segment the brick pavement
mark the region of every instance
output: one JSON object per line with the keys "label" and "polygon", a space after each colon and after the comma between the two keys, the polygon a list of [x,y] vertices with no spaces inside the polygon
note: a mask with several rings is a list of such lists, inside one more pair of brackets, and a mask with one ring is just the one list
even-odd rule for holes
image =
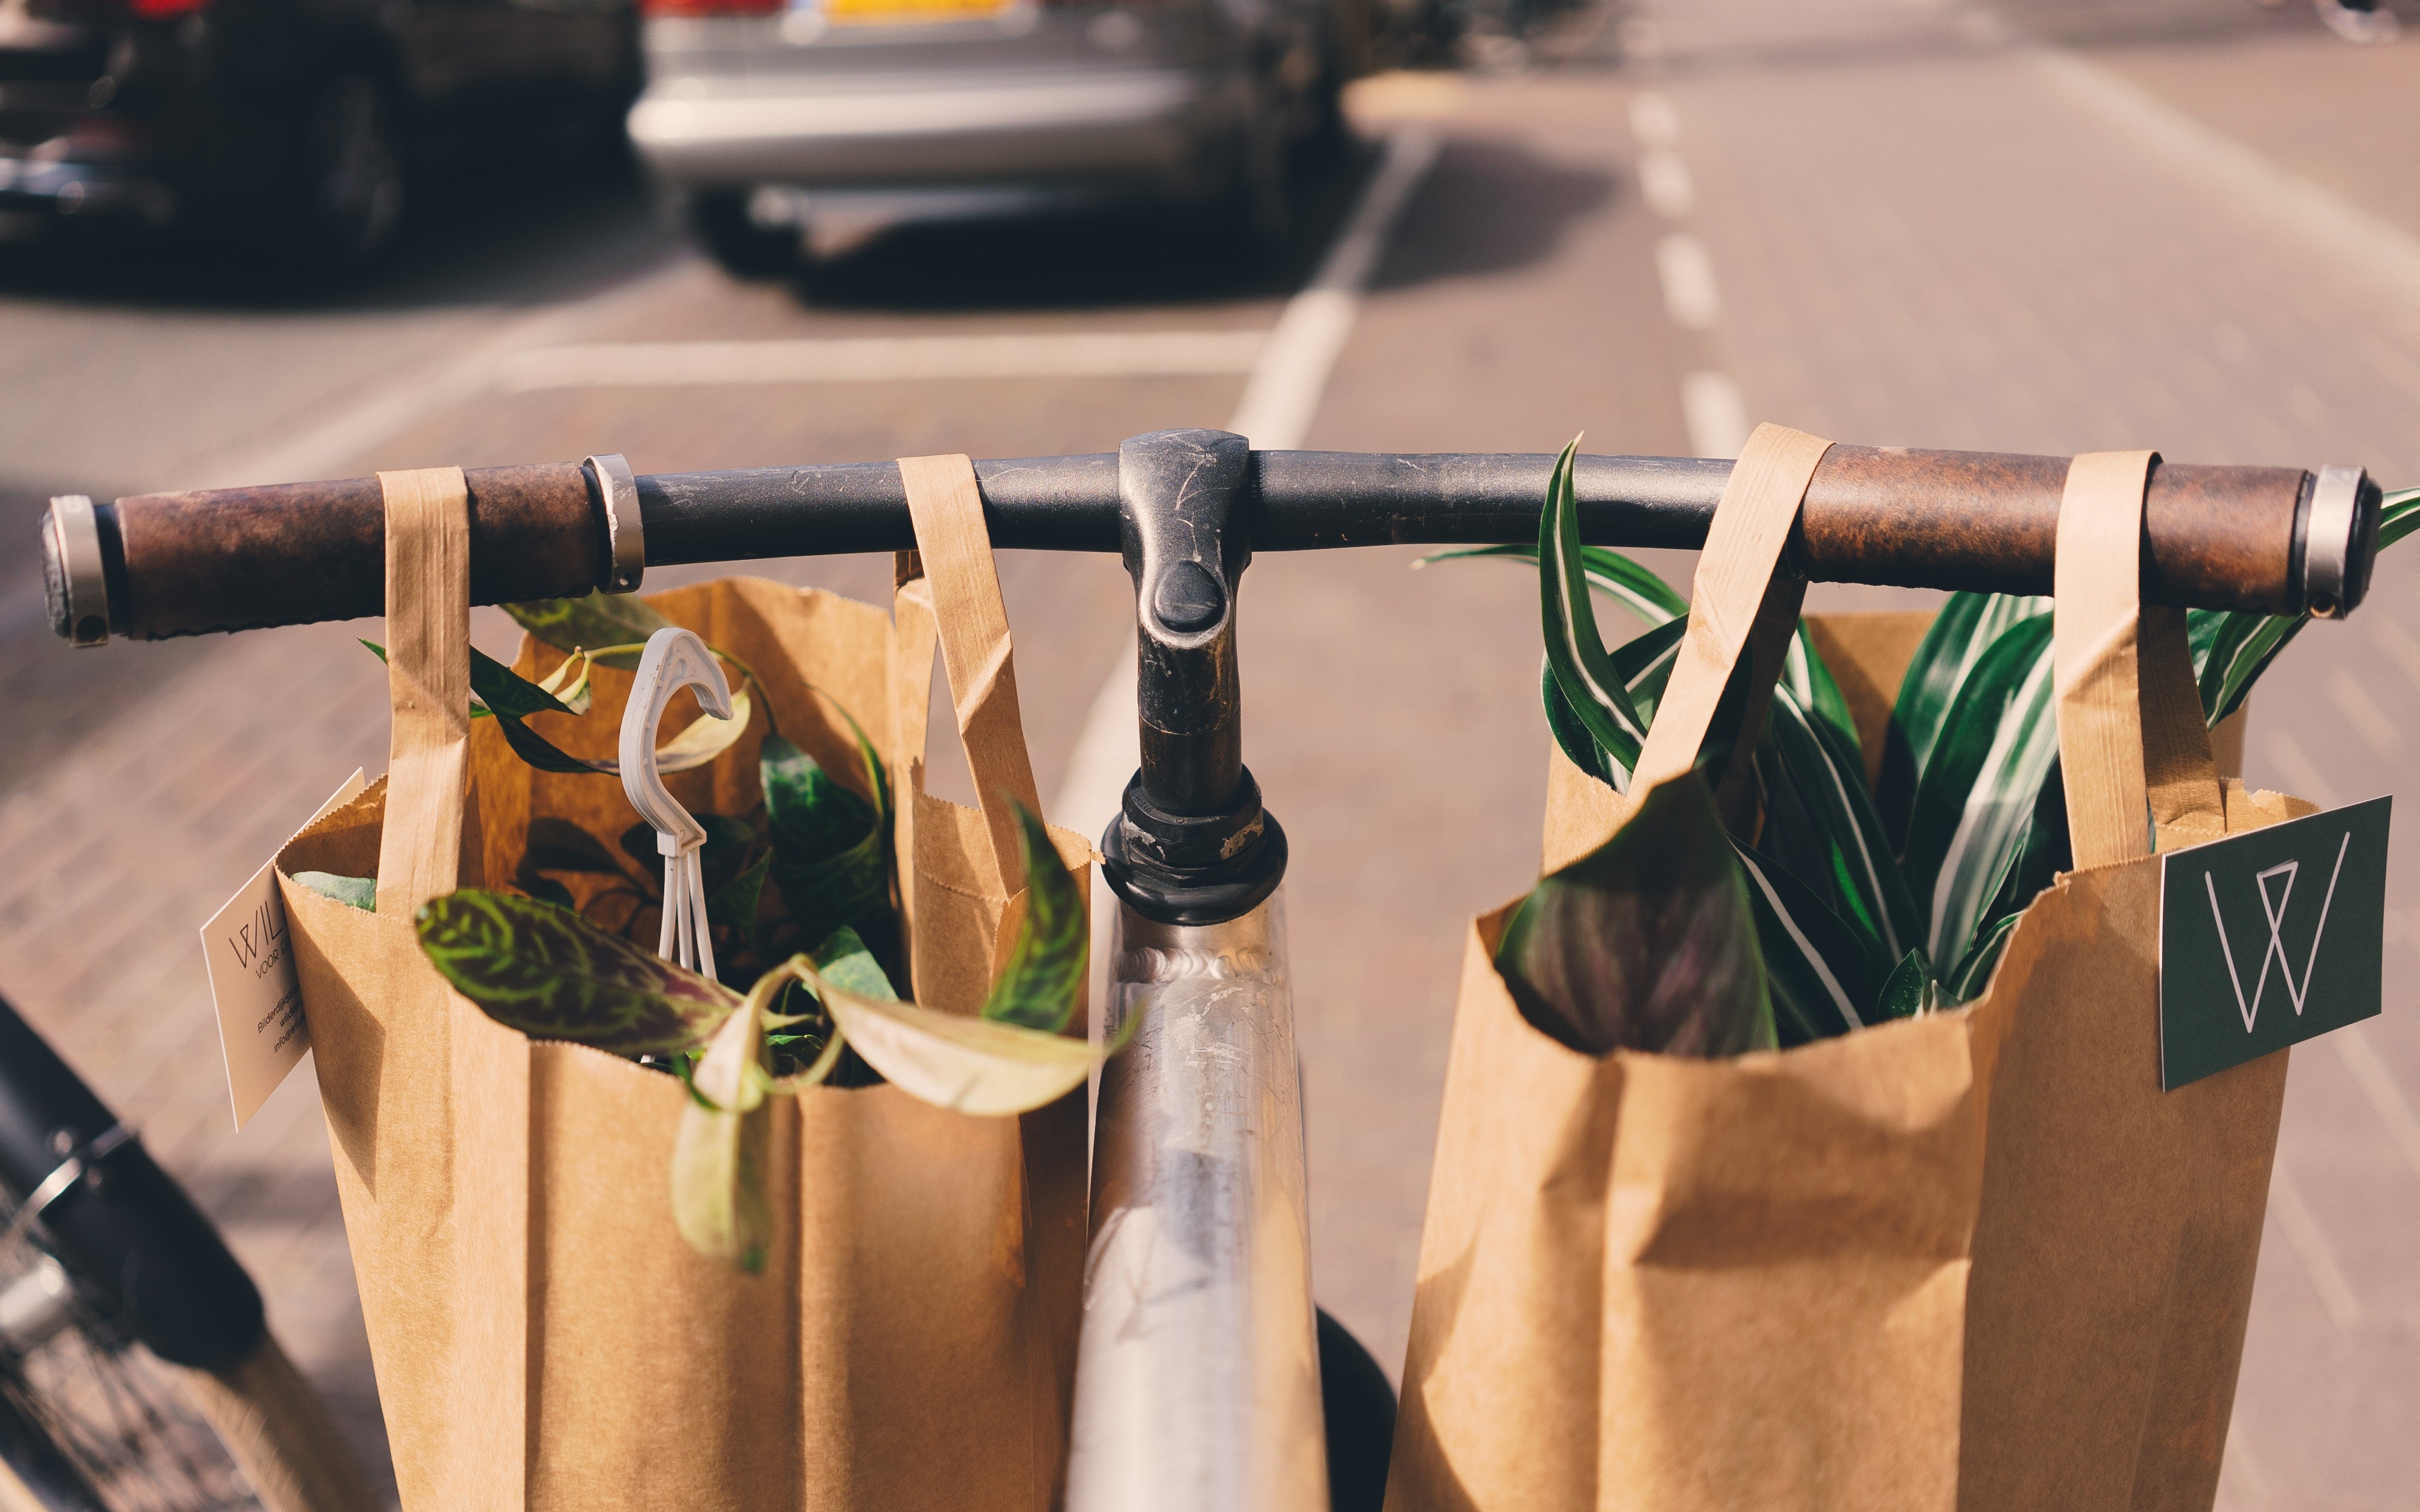
{"label": "brick pavement", "polygon": [[[2363,462],[2389,485],[2420,480],[2420,286],[2380,271],[2396,232],[2350,248],[2244,194],[2242,177],[2172,117],[2198,123],[2348,197],[2365,213],[2412,225],[2411,142],[2368,128],[2374,112],[2409,112],[2420,57],[2410,46],[2358,54],[2286,20],[2243,20],[2232,5],[2167,3],[2133,11],[2103,69],[2095,49],[2050,54],[2025,42],[2028,19],[2081,46],[2096,39],[2068,6],[1989,11],[1830,0],[1657,7],[1662,58],[1641,73],[1673,101],[1698,196],[1692,227],[1711,249],[1727,309],[1719,339],[1751,412],[1860,442],[2057,452],[2147,443],[2195,461]],[[2397,821],[2386,1018],[2296,1053],[2221,1504],[2239,1509],[2382,1509],[2413,1505],[2420,1457],[2408,1430],[2420,1403],[2420,998],[2412,989],[2420,874],[2409,813]],[[2251,779],[2335,802],[2395,790],[2420,730],[2420,558],[2387,558],[2366,607],[2348,625],[2315,627],[2262,687],[2246,761]]]}

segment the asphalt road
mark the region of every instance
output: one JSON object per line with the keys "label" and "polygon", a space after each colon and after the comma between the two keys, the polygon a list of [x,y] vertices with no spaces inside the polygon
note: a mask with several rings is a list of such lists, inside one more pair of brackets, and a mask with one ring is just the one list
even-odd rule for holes
{"label": "asphalt road", "polygon": [[[345,297],[301,297],[210,270],[23,254],[0,258],[0,534],[23,543],[43,498],[452,463],[474,466],[622,451],[641,472],[962,451],[984,456],[1105,450],[1141,429],[1230,423],[1253,378],[1249,362],[1183,375],[1043,376],[1067,337],[1275,331],[1398,133],[1433,133],[1443,146],[1389,239],[1347,341],[1298,423],[1314,448],[1551,451],[1580,430],[1596,451],[1728,455],[1750,419],[1773,418],[1852,441],[2055,452],[2153,443],[2174,459],[2366,463],[2390,482],[2420,480],[2420,180],[2412,172],[2420,48],[2344,49],[2292,8],[2159,0],[2125,11],[2045,0],[1988,9],[1912,0],[1708,0],[1590,11],[1557,31],[1525,72],[1376,80],[1355,101],[1364,147],[1309,186],[1293,253],[1257,270],[1168,222],[1125,219],[903,231],[863,241],[801,288],[734,282],[690,254],[626,173],[451,184],[431,196],[395,270]],[[46,638],[23,547],[0,562],[0,987],[63,1044],[217,1212],[270,1290],[278,1326],[374,1450],[377,1415],[315,1103],[298,1079],[240,1136],[227,1134],[193,930],[348,770],[384,763],[383,678],[340,626],[71,655]],[[1524,573],[1485,563],[1409,572],[1408,551],[1258,559],[1241,600],[1248,758],[1295,845],[1287,891],[1308,1091],[1318,1291],[1391,1370],[1401,1358],[1463,926],[1532,878],[1545,735],[1535,708],[1535,602]],[[2420,1039],[2410,991],[2420,874],[2398,863],[2387,1019],[2298,1058],[2223,1505],[2251,1508],[2401,1506],[2420,1459],[2397,1427],[2420,1403]],[[2392,790],[2420,730],[2419,561],[2389,563],[2364,616],[2313,633],[2261,694],[2249,761],[2254,779],[2335,802]],[[1007,553],[1001,564],[1042,791],[1083,787],[1083,733],[1128,639],[1130,588],[1113,562]],[[868,340],[911,370],[927,337],[1017,337],[1037,357],[1027,376],[677,385],[649,381],[640,342]],[[888,560],[826,559],[750,568],[878,599]],[[1874,590],[1820,589],[1827,608],[1896,602]]]}

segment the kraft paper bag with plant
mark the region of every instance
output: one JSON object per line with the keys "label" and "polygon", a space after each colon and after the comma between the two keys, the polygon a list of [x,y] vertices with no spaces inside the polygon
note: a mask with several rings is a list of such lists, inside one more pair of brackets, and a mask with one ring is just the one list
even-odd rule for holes
{"label": "kraft paper bag with plant", "polygon": [[[2060,528],[2059,603],[1958,594],[1937,615],[1797,619],[1801,588],[1776,570],[1800,496],[1826,442],[1766,425],[1742,455],[1700,563],[1693,607],[1637,563],[1578,544],[1567,454],[1551,487],[1538,548],[1482,551],[1540,562],[1545,704],[1558,747],[1548,789],[1545,877],[1529,896],[1475,921],[1464,971],[1388,1504],[1397,1508],[2210,1506],[2234,1381],[2286,1062],[2279,1055],[2165,1095],[2157,1077],[2155,822],[2162,848],[2280,821],[2308,807],[2219,779],[2205,725],[2227,718],[2303,619],[2147,609],[2134,601],[2145,454],[2077,459]],[[1649,632],[1608,654],[1588,598],[1593,585],[1649,621]],[[2420,501],[2390,498],[2381,546],[2420,525]]]}
{"label": "kraft paper bag with plant", "polygon": [[[531,635],[511,670],[469,650],[459,474],[388,475],[390,656],[398,733],[389,779],[292,841],[280,862],[380,1390],[406,1507],[1047,1507],[1062,1474],[1084,1229],[1084,952],[1089,844],[1039,824],[989,549],[964,458],[904,461],[923,552],[901,558],[896,617],[829,594],[741,579],[653,595],[514,607]],[[694,629],[729,671],[735,719],[698,719],[659,750],[668,787],[709,832],[702,859],[721,983],[656,958],[662,861],[608,770],[638,649],[663,624]],[[925,686],[939,640],[985,810],[962,810],[923,793]]]}

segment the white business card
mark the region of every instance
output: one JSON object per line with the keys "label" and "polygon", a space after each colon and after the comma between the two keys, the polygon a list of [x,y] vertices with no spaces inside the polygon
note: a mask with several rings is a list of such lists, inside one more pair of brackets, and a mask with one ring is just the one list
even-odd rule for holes
{"label": "white business card", "polygon": [[[201,929],[236,1127],[240,1130],[284,1081],[310,1046],[299,979],[292,958],[287,916],[276,882],[273,856]],[[358,768],[303,827],[353,798],[367,785]]]}

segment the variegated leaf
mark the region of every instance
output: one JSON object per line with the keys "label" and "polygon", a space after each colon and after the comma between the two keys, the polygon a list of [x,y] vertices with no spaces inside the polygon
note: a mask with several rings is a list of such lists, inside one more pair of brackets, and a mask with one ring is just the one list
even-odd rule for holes
{"label": "variegated leaf", "polygon": [[2038,794],[2057,754],[2050,616],[2038,614],[2009,626],[1990,645],[1963,679],[1923,770],[1909,825],[1902,868],[1912,894],[1927,903],[1924,946],[1932,962],[1961,962],[2006,877],[2010,856],[2024,845]]}
{"label": "variegated leaf", "polygon": [[424,955],[453,986],[491,1018],[534,1039],[572,1041],[620,1055],[666,1054],[692,1049],[704,1041],[741,1000],[741,995],[596,926],[575,914],[537,900],[463,888],[425,904],[415,915],[414,925]]}
{"label": "variegated leaf", "polygon": [[2049,599],[1962,592],[1950,594],[1921,640],[1905,671],[1885,737],[1876,789],[1877,808],[1894,848],[1904,848],[1919,780],[1961,688],[1985,653],[2009,627],[2049,610]]}
{"label": "variegated leaf", "polygon": [[1575,439],[1559,456],[1542,512],[1539,548],[1543,631],[1549,665],[1572,712],[1607,753],[1610,766],[1622,775],[1617,787],[1626,787],[1628,771],[1635,766],[1646,726],[1621,685],[1598,629],[1581,552],[1573,476],[1577,442]]}
{"label": "variegated leaf", "polygon": [[1654,787],[1627,824],[1596,851],[1541,880],[1508,920],[1496,954],[1496,968],[1526,1018],[1543,1032],[1581,1052],[1599,1056],[1619,1048],[1712,1057],[1773,1046],[1775,1026],[1747,894],[1702,776],[1692,771]]}

